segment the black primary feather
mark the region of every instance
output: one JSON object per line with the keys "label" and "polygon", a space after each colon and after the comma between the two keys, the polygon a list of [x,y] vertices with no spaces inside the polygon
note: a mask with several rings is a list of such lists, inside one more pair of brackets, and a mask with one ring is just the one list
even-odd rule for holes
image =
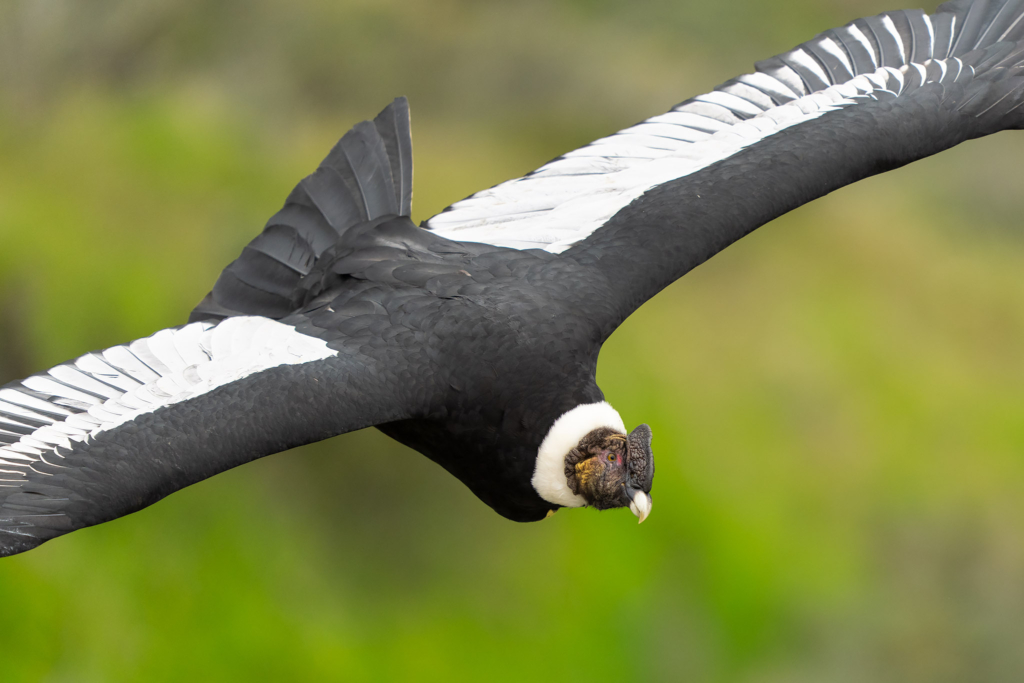
{"label": "black primary feather", "polygon": [[375,118],[373,123],[384,143],[391,166],[391,174],[399,204],[397,214],[405,216],[411,216],[412,186],[412,156],[410,114],[408,103],[405,98],[399,98],[390,106],[385,109]]}

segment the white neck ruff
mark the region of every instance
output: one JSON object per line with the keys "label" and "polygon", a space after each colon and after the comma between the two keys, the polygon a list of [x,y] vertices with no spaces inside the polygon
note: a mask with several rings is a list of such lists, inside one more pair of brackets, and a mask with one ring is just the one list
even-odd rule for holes
{"label": "white neck ruff", "polygon": [[569,489],[565,474],[565,458],[584,436],[595,429],[607,427],[625,435],[626,430],[622,419],[616,410],[606,402],[579,405],[559,417],[552,425],[538,450],[535,469],[531,482],[538,494],[548,502],[567,507],[581,507],[586,505],[586,500]]}

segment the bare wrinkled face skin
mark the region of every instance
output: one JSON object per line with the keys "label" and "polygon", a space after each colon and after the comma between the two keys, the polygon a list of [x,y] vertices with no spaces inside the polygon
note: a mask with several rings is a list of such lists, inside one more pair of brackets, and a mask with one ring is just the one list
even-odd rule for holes
{"label": "bare wrinkled face skin", "polygon": [[642,523],[650,513],[652,504],[650,493],[653,484],[654,464],[651,448],[651,429],[645,424],[641,424],[628,436],[606,427],[596,429],[587,434],[565,458],[565,476],[570,490],[584,499],[587,505],[601,510],[628,506]]}
{"label": "bare wrinkled face skin", "polygon": [[583,497],[589,505],[598,509],[605,509],[628,506],[631,500],[627,493],[627,437],[609,428],[601,428],[588,433],[566,458],[566,476],[569,487],[574,493]]}

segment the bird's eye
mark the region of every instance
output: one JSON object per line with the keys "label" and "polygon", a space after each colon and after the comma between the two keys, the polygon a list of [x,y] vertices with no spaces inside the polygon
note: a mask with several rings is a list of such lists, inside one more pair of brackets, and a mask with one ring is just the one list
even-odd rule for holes
{"label": "bird's eye", "polygon": [[616,456],[613,454],[609,454],[608,457],[608,461],[613,462],[616,460]]}

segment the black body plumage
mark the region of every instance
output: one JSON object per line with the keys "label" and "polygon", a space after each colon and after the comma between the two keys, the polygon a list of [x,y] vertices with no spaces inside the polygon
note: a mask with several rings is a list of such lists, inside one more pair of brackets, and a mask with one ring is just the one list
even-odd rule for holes
{"label": "black body plumage", "polygon": [[[604,399],[594,377],[601,344],[643,302],[700,263],[776,216],[846,184],[908,163],[971,138],[1024,125],[1024,3],[956,1],[930,16],[918,11],[896,12],[858,21],[757,65],[758,70],[641,124],[557,160],[535,172],[457,203],[419,228],[411,222],[411,143],[408,106],[402,98],[349,132],[225,271],[184,327],[83,357],[0,390],[0,555],[21,552],[60,534],[128,514],[196,481],[270,453],[371,425],[439,463],[500,514],[520,522],[540,519],[559,506],[533,482],[542,445],[559,416]],[[630,486],[649,493],[651,485],[650,432],[638,428],[629,442],[649,457],[630,463]]]}

